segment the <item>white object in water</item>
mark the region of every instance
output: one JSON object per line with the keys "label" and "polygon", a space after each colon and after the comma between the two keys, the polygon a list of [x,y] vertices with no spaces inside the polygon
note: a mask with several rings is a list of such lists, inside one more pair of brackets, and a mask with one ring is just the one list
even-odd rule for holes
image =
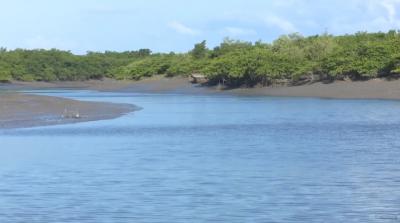
{"label": "white object in water", "polygon": [[74,117],[74,118],[79,119],[82,117],[80,115],[79,112],[77,112]]}

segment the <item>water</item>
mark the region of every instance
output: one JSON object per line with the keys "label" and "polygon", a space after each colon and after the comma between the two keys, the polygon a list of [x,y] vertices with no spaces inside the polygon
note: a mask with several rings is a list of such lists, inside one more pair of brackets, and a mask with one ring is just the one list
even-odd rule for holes
{"label": "water", "polygon": [[86,91],[48,91],[39,93],[85,100],[133,103],[145,109],[117,119],[59,126],[0,131],[0,222],[220,222],[400,222],[400,101],[359,100],[336,100],[253,97],[173,95],[99,93]]}

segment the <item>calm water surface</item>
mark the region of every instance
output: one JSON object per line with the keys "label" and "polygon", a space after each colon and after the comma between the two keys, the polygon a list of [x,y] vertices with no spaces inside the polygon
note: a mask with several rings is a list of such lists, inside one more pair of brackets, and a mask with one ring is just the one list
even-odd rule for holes
{"label": "calm water surface", "polygon": [[0,222],[165,222],[400,222],[400,101],[304,99],[261,97],[206,96],[101,93],[85,91],[48,91],[39,93],[85,100],[130,103],[140,106],[142,110],[117,119],[69,125],[0,131]]}

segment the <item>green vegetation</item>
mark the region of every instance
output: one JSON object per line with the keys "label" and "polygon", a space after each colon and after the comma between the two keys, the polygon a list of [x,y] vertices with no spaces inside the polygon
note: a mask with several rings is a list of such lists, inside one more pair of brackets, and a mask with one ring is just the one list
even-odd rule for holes
{"label": "green vegetation", "polygon": [[224,83],[231,87],[240,86],[269,85],[279,83],[285,83],[300,84],[313,81],[329,81],[346,79],[363,80],[380,77],[394,78],[400,73],[400,31],[390,31],[386,33],[370,33],[360,32],[353,35],[335,36],[326,34],[308,37],[304,37],[299,34],[292,34],[283,36],[271,43],[264,43],[260,41],[255,43],[226,39],[218,46],[213,49],[207,49],[206,41],[196,44],[192,50],[187,53],[152,53],[147,49],[119,53],[115,52],[90,52],[82,56],[74,55],[68,51],[52,50],[25,50],[19,49],[10,51],[0,48],[0,82],[13,80],[34,81],[76,80],[99,79],[106,77],[118,79],[138,79],[155,75],[162,75],[171,76],[182,75],[186,76],[196,72],[207,76],[210,84]]}
{"label": "green vegetation", "polygon": [[93,52],[89,52],[83,56],[75,55],[68,51],[62,51],[54,49],[50,50],[27,50],[19,49],[8,51],[1,47],[0,52],[0,82],[4,82],[12,80],[31,81],[72,81],[94,79],[100,79],[106,77],[113,77],[114,70],[127,65],[133,61],[148,57],[152,52],[147,49],[142,49],[138,51],[123,52],[121,53],[107,51],[103,53]]}

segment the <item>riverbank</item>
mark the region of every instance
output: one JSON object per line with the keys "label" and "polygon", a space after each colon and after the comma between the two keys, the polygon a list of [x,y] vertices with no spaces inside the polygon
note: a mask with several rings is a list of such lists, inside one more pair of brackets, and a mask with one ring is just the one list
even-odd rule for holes
{"label": "riverbank", "polygon": [[29,82],[13,81],[12,83],[0,84],[0,90],[16,91],[31,90],[61,89],[78,90],[90,90],[112,92],[121,92],[154,93],[173,93],[194,94],[221,93],[213,88],[199,86],[190,83],[189,79],[185,77],[179,77],[167,78],[163,76],[154,76],[148,78],[136,81],[130,80],[119,80],[109,79],[99,80],[77,81],[47,82]]}
{"label": "riverbank", "polygon": [[138,81],[119,81],[110,79],[102,80],[95,80],[79,82],[55,82],[51,83],[35,82],[14,82],[11,84],[0,84],[0,89],[13,91],[18,90],[45,89],[80,89],[115,92],[156,93],[204,94],[228,94],[248,96],[271,96],[294,97],[312,97],[325,98],[348,99],[400,99],[400,80],[394,80],[376,79],[365,81],[338,81],[327,84],[319,82],[315,83],[298,86],[284,87],[265,87],[241,88],[221,90],[216,87],[207,87],[191,84],[188,79],[183,77],[167,78],[159,76],[153,77]]}
{"label": "riverbank", "polygon": [[[97,102],[86,102],[67,99],[54,97],[33,95],[7,92],[8,93],[0,93],[0,129],[21,128],[40,126],[54,125],[63,124],[83,122],[99,120],[111,119],[119,117],[127,113],[137,110],[135,106],[127,104],[117,104]],[[67,117],[70,116],[74,116],[79,113],[79,117]]]}
{"label": "riverbank", "polygon": [[[0,84],[0,128],[17,128],[82,122],[115,118],[137,109],[134,105],[130,105],[94,102],[85,102],[67,99],[44,96],[31,95],[16,93],[17,91],[37,89],[47,90],[52,89],[91,90],[115,92],[140,93],[155,93],[204,94],[250,96],[304,97],[332,98],[333,99],[387,99],[400,100],[400,80],[393,80],[375,79],[367,81],[351,82],[353,81],[337,81],[329,84],[319,83],[288,87],[267,87],[241,88],[221,90],[216,87],[207,87],[191,84],[187,78],[180,77],[172,78],[168,78],[158,76],[138,81],[119,81],[108,79],[100,81],[95,80],[80,82],[56,82],[52,83],[36,82],[14,82],[10,84]],[[62,118],[65,109],[72,112],[79,111],[80,118]]]}
{"label": "riverbank", "polygon": [[[191,84],[187,78],[154,78],[135,82],[127,83],[121,88],[114,88],[113,91],[127,92],[164,93],[202,94],[223,94],[243,96],[264,96],[287,97],[311,97],[320,98],[343,99],[389,99],[400,100],[400,80],[396,80],[374,79],[366,81],[336,81],[328,84],[320,82],[313,83],[297,86],[267,87],[240,88],[228,89],[221,89],[217,87],[207,87]],[[107,91],[107,88],[98,88],[98,84],[95,90]]]}
{"label": "riverbank", "polygon": [[305,85],[286,87],[276,87],[250,88],[242,88],[229,90],[227,91],[233,94],[255,96],[253,95],[268,96],[291,97],[311,97],[337,99],[381,99],[400,100],[400,80],[392,80],[390,81],[382,79],[372,79],[374,80],[362,81],[338,81],[327,84],[319,82]]}

